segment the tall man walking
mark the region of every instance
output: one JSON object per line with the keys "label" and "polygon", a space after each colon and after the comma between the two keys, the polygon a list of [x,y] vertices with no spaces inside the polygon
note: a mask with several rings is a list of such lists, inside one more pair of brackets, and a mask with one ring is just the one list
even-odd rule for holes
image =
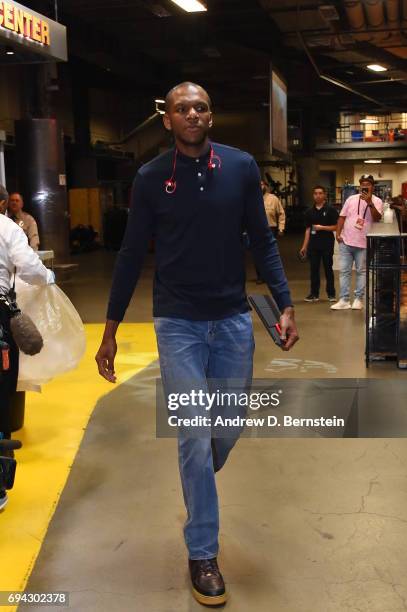
{"label": "tall man walking", "polygon": [[[96,358],[100,374],[115,383],[114,360],[117,349],[115,336],[119,323],[123,318],[141,271],[142,261],[153,232],[155,237],[156,253],[153,315],[158,344],[162,379],[166,393],[187,381],[198,381],[202,389],[208,390],[208,379],[238,379],[250,383],[252,375],[254,343],[251,319],[245,292],[245,252],[241,233],[247,229],[255,259],[282,312],[281,325],[287,351],[298,339],[291,297],[275,239],[268,226],[256,163],[250,155],[234,148],[210,142],[208,135],[212,122],[211,102],[207,92],[198,85],[186,82],[175,87],[167,94],[164,124],[174,135],[175,147],[140,168],[134,182],[129,219],[122,247],[117,259],[109,302],[105,332]],[[215,474],[224,464],[236,439],[178,436],[180,474],[188,517],[184,528],[194,597],[202,604],[217,605],[226,602],[225,585],[217,564],[219,519]]]}
{"label": "tall man walking", "polygon": [[[340,259],[340,300],[330,308],[334,310],[342,310],[347,309],[362,310],[366,280],[366,263],[367,235],[372,223],[380,221],[383,211],[383,203],[381,199],[373,195],[374,179],[372,175],[363,174],[360,179],[360,193],[349,197],[342,208],[338,222],[336,234],[339,245]],[[354,293],[355,297],[354,302],[350,305],[350,289],[353,263],[355,263],[356,271],[356,285]]]}

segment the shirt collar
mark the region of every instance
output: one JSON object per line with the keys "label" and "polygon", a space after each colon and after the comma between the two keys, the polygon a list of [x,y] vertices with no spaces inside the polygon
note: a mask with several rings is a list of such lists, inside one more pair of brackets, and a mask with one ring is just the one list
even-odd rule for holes
{"label": "shirt collar", "polygon": [[8,211],[6,211],[6,216],[7,216],[13,220],[23,220],[23,212],[21,211],[15,214],[13,214]]}
{"label": "shirt collar", "polygon": [[[177,154],[177,158],[180,160],[184,161],[187,163],[197,163],[197,159],[200,163],[205,163],[208,161],[210,153],[211,142],[209,142],[208,145],[207,149],[204,154],[198,157],[194,157],[188,156],[182,153],[178,150]],[[175,149],[174,147],[174,151],[175,153]]]}

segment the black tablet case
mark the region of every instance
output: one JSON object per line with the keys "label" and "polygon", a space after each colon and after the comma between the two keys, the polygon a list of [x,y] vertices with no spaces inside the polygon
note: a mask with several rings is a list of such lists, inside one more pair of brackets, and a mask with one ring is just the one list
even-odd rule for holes
{"label": "black tablet case", "polygon": [[277,346],[282,346],[283,343],[280,336],[281,329],[280,328],[280,319],[281,313],[276,303],[271,295],[265,295],[256,294],[247,296],[249,303],[254,309],[268,332]]}

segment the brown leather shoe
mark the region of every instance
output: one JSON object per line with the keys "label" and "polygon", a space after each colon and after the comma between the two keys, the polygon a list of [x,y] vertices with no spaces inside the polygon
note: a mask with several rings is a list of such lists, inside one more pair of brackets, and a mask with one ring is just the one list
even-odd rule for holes
{"label": "brown leather shoe", "polygon": [[189,560],[189,566],[192,584],[192,591],[195,598],[199,603],[210,606],[214,606],[226,603],[227,597],[224,581],[222,576],[219,570],[216,557],[211,559],[195,560]]}

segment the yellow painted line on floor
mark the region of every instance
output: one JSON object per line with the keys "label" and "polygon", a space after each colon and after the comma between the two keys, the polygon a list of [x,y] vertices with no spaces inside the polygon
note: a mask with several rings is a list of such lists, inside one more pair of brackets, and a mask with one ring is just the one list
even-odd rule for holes
{"label": "yellow painted line on floor", "polygon": [[[116,388],[98,375],[94,357],[102,336],[103,324],[87,324],[86,328],[87,342],[86,354],[76,370],[61,376],[44,386],[41,394],[27,392],[25,426],[13,436],[23,441],[24,447],[16,453],[18,463],[15,486],[9,493],[9,503],[0,515],[0,591],[20,591],[24,589],[39,552],[49,524],[57,505],[89,419],[98,400],[104,395]],[[115,366],[119,384],[124,382],[158,358],[153,325],[148,323],[121,324],[118,334],[118,353]],[[17,606],[8,606],[0,610],[15,611]]]}

